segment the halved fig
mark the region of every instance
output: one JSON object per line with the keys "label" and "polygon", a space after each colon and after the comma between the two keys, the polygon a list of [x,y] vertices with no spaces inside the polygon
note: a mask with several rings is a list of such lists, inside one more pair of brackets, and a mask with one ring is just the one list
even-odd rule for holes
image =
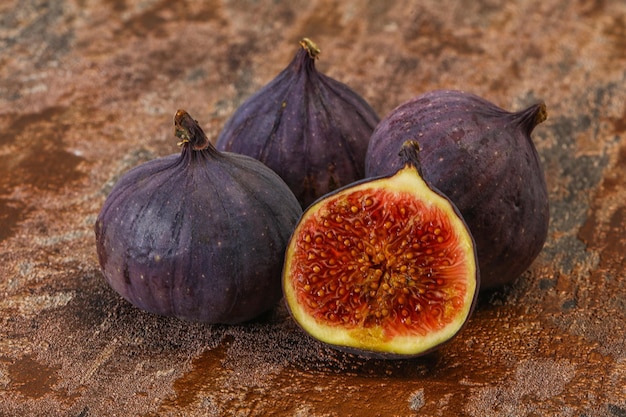
{"label": "halved fig", "polygon": [[473,238],[459,211],[449,199],[425,182],[421,177],[417,142],[406,142],[399,153],[404,165],[393,175],[364,180],[341,188],[319,199],[306,210],[299,221],[287,247],[283,276],[283,290],[288,308],[296,322],[311,336],[334,347],[372,357],[397,358],[418,356],[434,350],[455,336],[470,316],[476,299],[479,282],[479,274]]}

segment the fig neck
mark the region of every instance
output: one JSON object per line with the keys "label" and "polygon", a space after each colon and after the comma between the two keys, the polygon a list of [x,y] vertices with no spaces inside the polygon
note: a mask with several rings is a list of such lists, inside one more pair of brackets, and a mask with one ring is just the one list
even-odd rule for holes
{"label": "fig neck", "polygon": [[539,102],[517,113],[514,113],[515,118],[519,124],[525,131],[529,135],[533,131],[535,127],[547,119],[547,110],[546,106],[544,102]]}
{"label": "fig neck", "polygon": [[319,58],[320,50],[309,38],[303,38],[299,43],[301,47],[296,54],[291,64],[293,71],[297,73],[303,70],[307,73],[315,73],[315,60]]}

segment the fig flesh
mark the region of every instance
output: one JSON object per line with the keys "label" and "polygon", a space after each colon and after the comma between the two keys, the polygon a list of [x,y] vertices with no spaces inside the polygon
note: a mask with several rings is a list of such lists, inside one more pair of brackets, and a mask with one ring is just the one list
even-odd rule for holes
{"label": "fig flesh", "polygon": [[289,65],[270,82],[243,103],[226,123],[216,142],[216,149],[248,155],[263,162],[282,177],[304,207],[328,192],[364,177],[364,162],[369,138],[379,120],[378,116],[365,100],[348,86],[319,72],[314,65],[320,49],[307,38],[301,40],[301,47]]}
{"label": "fig flesh", "polygon": [[479,273],[473,239],[459,212],[450,201],[421,178],[416,142],[407,142],[401,152],[402,167],[393,175],[356,182],[326,195],[305,210],[288,244],[283,273],[283,291],[288,308],[296,322],[311,336],[334,347],[371,357],[398,358],[418,356],[436,349],[456,335],[470,316],[475,302],[479,283]]}
{"label": "fig flesh", "polygon": [[416,97],[395,108],[379,124],[371,137],[366,159],[366,175],[374,177],[394,172],[399,167],[395,155],[405,140],[416,138],[422,148],[420,161],[425,179],[452,200],[459,209],[468,225],[476,242],[481,276],[481,289],[488,289],[512,282],[530,266],[542,249],[547,237],[549,218],[548,192],[541,161],[531,138],[532,130],[547,117],[545,104],[539,103],[518,112],[508,112],[482,98],[466,92],[451,90],[437,90]]}
{"label": "fig flesh", "polygon": [[294,195],[280,177],[258,161],[246,156],[218,152],[211,144],[198,124],[185,111],[179,110],[175,117],[175,134],[181,141],[182,153],[156,159],[131,169],[120,178],[105,201],[95,224],[96,247],[104,277],[113,289],[135,306],[153,313],[208,323],[237,323],[251,319],[273,307],[281,297],[281,273],[285,247],[302,210]]}

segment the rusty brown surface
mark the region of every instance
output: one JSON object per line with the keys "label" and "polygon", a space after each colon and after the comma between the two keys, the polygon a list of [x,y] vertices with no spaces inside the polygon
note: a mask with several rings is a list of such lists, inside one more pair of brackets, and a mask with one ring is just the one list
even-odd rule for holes
{"label": "rusty brown surface", "polygon": [[[163,416],[274,415],[297,416],[450,416],[626,416],[626,146],[626,3],[617,1],[553,0],[491,1],[281,1],[133,2],[7,1],[0,4],[0,416]],[[415,360],[390,361],[370,360],[336,352],[304,336],[281,307],[255,322],[238,326],[209,326],[149,315],[130,306],[105,284],[96,261],[93,231],[95,217],[115,179],[129,168],[154,157],[177,152],[171,122],[177,108],[186,108],[213,138],[239,103],[277,74],[291,59],[302,36],[312,37],[322,50],[317,68],[358,90],[382,116],[411,96],[437,88],[464,88],[513,111],[542,98],[548,105],[549,117],[532,135],[546,168],[552,219],[547,245],[533,266],[514,284],[482,296],[472,319],[460,335],[438,352]]]}

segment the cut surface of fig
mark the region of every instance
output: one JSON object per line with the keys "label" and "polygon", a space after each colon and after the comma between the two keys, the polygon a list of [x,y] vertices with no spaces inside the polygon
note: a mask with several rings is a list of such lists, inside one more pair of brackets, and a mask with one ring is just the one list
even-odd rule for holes
{"label": "cut surface of fig", "polygon": [[313,337],[337,347],[388,357],[418,356],[432,350],[449,340],[460,330],[470,315],[476,296],[479,276],[472,237],[459,213],[450,201],[423,181],[414,165],[408,163],[394,175],[361,182],[341,189],[319,200],[305,211],[288,245],[283,276],[283,289],[288,307],[298,324]]}

